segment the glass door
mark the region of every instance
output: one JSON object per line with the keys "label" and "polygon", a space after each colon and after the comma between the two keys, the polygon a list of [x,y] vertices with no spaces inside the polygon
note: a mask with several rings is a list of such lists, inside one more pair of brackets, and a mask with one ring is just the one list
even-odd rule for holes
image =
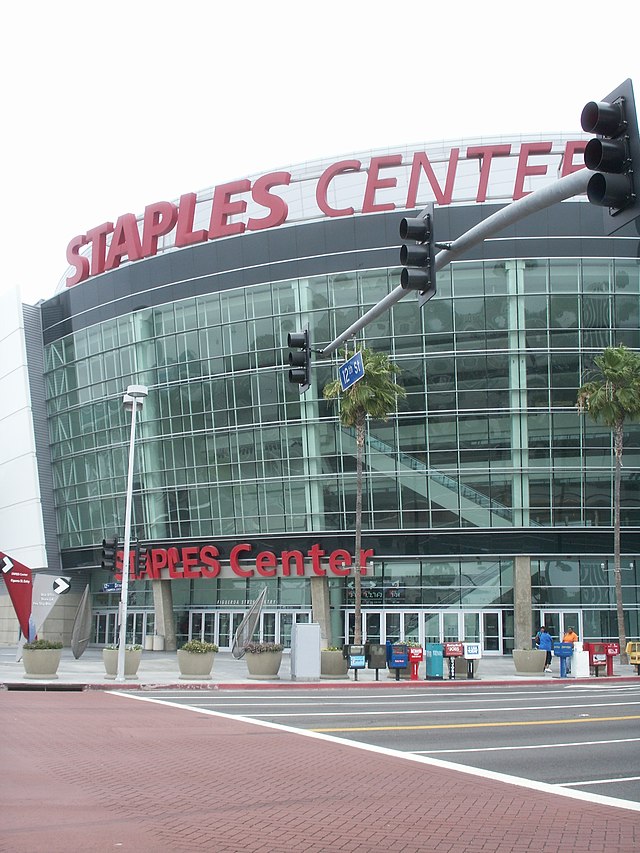
{"label": "glass door", "polygon": [[539,624],[534,625],[534,632],[536,632],[541,625],[545,626],[551,635],[554,641],[561,641],[568,628],[572,627],[581,639],[583,638],[582,627],[582,615],[580,611],[541,610],[540,613],[540,619]]}
{"label": "glass door", "polygon": [[118,643],[117,628],[117,612],[106,612],[104,613],[96,613],[94,617],[94,629],[93,634],[95,643],[99,645],[114,645]]}
{"label": "glass door", "polygon": [[484,611],[482,614],[482,648],[483,654],[502,654],[502,620],[500,611]]}

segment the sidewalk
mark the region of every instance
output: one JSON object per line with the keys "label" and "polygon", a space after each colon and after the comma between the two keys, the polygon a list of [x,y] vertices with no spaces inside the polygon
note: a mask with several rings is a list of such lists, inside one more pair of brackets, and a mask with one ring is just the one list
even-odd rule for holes
{"label": "sidewalk", "polygon": [[636,853],[640,847],[639,811],[577,796],[541,783],[524,785],[465,772],[438,761],[272,725],[162,703],[152,693],[91,690],[79,692],[0,690],[1,761],[4,769],[0,777],[0,852],[5,853],[204,853],[525,853]]}
{"label": "sidewalk", "polygon": [[[126,688],[187,688],[200,687],[212,689],[282,687],[317,687],[338,686],[369,687],[447,685],[453,688],[462,685],[501,683],[521,684],[526,682],[547,683],[559,680],[559,660],[554,660],[552,673],[539,676],[517,676],[511,656],[484,657],[479,663],[477,677],[473,680],[462,676],[450,681],[446,668],[443,680],[425,680],[425,663],[420,665],[418,682],[403,679],[399,682],[388,675],[386,670],[380,670],[377,682],[376,671],[368,669],[358,670],[357,681],[352,670],[347,679],[331,680],[324,679],[308,681],[291,678],[290,655],[284,653],[278,679],[266,681],[249,679],[245,662],[234,658],[229,652],[216,653],[211,681],[180,680],[176,652],[144,651],[136,680],[126,680]],[[56,680],[44,681],[25,678],[23,664],[16,661],[16,647],[0,647],[0,688],[38,689],[45,686],[55,689],[75,688],[121,689],[123,684],[106,679],[101,648],[88,648],[77,661],[68,647],[64,649]],[[616,663],[613,676],[617,680],[640,680],[633,665],[623,667]],[[612,681],[603,676],[579,681]],[[569,683],[577,680],[569,677],[562,680]]]}

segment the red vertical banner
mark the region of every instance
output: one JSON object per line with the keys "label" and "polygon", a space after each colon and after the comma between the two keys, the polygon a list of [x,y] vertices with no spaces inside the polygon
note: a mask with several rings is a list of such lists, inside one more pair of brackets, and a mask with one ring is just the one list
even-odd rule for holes
{"label": "red vertical banner", "polygon": [[0,551],[0,569],[9,593],[22,633],[30,641],[36,637],[29,635],[35,632],[30,629],[30,617],[32,612],[33,582],[31,569]]}

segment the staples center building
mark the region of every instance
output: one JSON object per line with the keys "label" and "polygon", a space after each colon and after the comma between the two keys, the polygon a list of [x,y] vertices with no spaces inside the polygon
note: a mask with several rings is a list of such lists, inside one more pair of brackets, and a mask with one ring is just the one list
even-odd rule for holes
{"label": "staples center building", "polygon": [[[115,640],[119,596],[114,576],[100,568],[102,538],[115,535],[123,542],[130,417],[121,400],[130,383],[149,387],[136,430],[132,536],[150,550],[142,566],[133,558],[128,614],[128,639],[146,643],[157,635],[171,648],[191,637],[209,639],[226,649],[249,604],[266,585],[269,594],[260,621],[261,639],[289,642],[294,621],[320,621],[324,638],[334,646],[353,635],[355,440],[321,393],[345,356],[313,360],[311,388],[302,396],[287,378],[287,333],[309,326],[313,349],[321,350],[399,284],[399,220],[433,200],[437,241],[453,240],[506,204],[581,168],[582,137],[545,135],[412,146],[305,164],[149,204],[142,215],[124,214],[69,240],[69,269],[53,297],[33,307],[5,296],[2,384],[6,415],[0,423],[4,490],[0,504],[0,548],[37,570],[70,576],[74,596],[90,585],[97,645]],[[597,354],[611,344],[640,349],[640,264],[637,232],[606,237],[602,211],[577,197],[530,216],[438,272],[437,294],[420,312],[411,293],[359,333],[358,343],[390,353],[407,394],[389,419],[367,424],[363,509],[363,632],[365,640],[480,641],[484,654],[507,654],[543,621],[556,639],[571,624],[583,640],[617,638],[613,566],[613,460],[611,431],[587,420],[576,411],[576,392]],[[629,638],[640,635],[640,571],[639,428],[627,424],[621,501],[623,594]],[[4,596],[1,640],[16,639]],[[74,612],[69,605],[59,627],[66,640]]]}

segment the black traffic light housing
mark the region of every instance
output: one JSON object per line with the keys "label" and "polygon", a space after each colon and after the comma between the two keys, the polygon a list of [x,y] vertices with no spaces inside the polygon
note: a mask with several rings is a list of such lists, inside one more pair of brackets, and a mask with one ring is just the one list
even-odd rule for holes
{"label": "black traffic light housing", "polygon": [[137,569],[138,573],[146,571],[147,567],[148,550],[149,550],[147,546],[137,545]]}
{"label": "black traffic light housing", "polygon": [[113,537],[103,539],[101,557],[101,569],[112,572],[116,571],[116,556],[118,548],[118,541],[117,537]]}
{"label": "black traffic light housing", "polygon": [[588,141],[584,154],[584,161],[587,168],[595,172],[587,185],[587,196],[591,203],[609,209],[605,214],[605,228],[610,235],[640,215],[640,141],[635,101],[631,79],[627,79],[600,102],[591,101],[584,106],[581,116],[581,125],[584,132],[595,133],[597,137]]}
{"label": "black traffic light housing", "polygon": [[289,363],[289,372],[288,377],[290,383],[298,385],[301,393],[305,392],[310,387],[311,375],[311,358],[310,335],[308,328],[300,332],[288,333],[288,346],[290,350],[288,359]]}
{"label": "black traffic light housing", "polygon": [[435,247],[434,228],[434,203],[429,203],[416,218],[405,218],[401,220],[399,232],[401,240],[413,240],[416,244],[407,244],[402,246],[400,252],[400,261],[403,267],[401,271],[401,285],[403,289],[419,291],[422,295],[421,306],[436,293]]}

